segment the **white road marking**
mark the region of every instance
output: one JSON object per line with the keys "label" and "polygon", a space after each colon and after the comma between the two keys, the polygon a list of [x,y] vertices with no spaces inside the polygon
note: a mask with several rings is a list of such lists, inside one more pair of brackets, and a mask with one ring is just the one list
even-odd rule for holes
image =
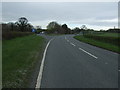
{"label": "white road marking", "polygon": [[90,53],[81,48],[78,48],[81,50],[91,56],[95,58],[95,59],[99,58]]}
{"label": "white road marking", "polygon": [[38,76],[36,86],[35,88],[40,88],[41,84],[42,75],[43,71],[44,63],[47,50],[50,43],[53,39],[51,39],[47,44],[47,45],[44,52],[42,60],[40,67],[39,75]]}
{"label": "white road marking", "polygon": [[76,46],[75,44],[71,43],[70,42],[71,45]]}

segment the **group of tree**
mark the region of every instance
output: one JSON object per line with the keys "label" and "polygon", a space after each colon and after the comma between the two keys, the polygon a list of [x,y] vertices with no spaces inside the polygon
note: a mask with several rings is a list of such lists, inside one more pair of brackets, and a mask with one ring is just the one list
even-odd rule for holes
{"label": "group of tree", "polygon": [[[36,33],[39,33],[43,31],[47,33],[51,33],[62,34],[73,34],[77,33],[75,34],[82,32],[83,32],[83,34],[87,32],[84,30],[88,30],[86,26],[84,25],[83,24],[81,28],[77,27],[73,28],[75,29],[71,29],[66,25],[68,24],[65,24],[61,25],[56,22],[52,21],[54,22],[50,22],[47,26],[47,29],[43,29],[39,26],[36,26],[35,30],[36,28]],[[28,24],[28,19],[24,17],[20,17],[15,23],[13,22],[6,23],[2,23],[2,31],[5,32],[13,31],[20,32],[31,32],[34,27],[29,23]]]}
{"label": "group of tree", "polygon": [[120,29],[119,28],[115,28],[113,29],[109,29],[105,32],[117,33],[120,33]]}
{"label": "group of tree", "polygon": [[86,30],[86,26],[84,25],[85,26],[81,28],[77,27],[73,28],[75,29],[71,29],[66,25],[68,24],[65,24],[61,25],[56,22],[52,21],[54,22],[50,22],[47,27],[47,31],[45,32],[50,33],[63,34],[75,34],[76,32],[76,34],[81,32],[82,31]]}
{"label": "group of tree", "polygon": [[20,32],[31,32],[31,31],[33,27],[30,23],[29,24],[27,18],[23,17],[22,17],[18,19],[19,20],[14,23],[15,22],[3,23],[2,24],[2,32],[7,32],[11,31]]}
{"label": "group of tree", "polygon": [[52,21],[54,22],[50,22],[47,27],[47,33],[51,33],[60,34],[70,34],[71,29],[69,28],[68,27],[66,24],[61,25],[56,22]]}
{"label": "group of tree", "polygon": [[[80,27],[75,27],[74,29],[70,29],[67,25],[68,24],[63,24],[63,25],[56,23],[58,22],[53,21],[51,22],[47,25],[47,29],[43,29],[39,26],[36,26],[35,30],[36,28],[36,33],[39,33],[43,31],[47,33],[63,34],[73,34],[82,33],[84,35],[88,33],[91,33],[95,31],[93,29],[89,29],[85,26],[87,25],[83,25],[79,28]],[[33,27],[34,29],[33,25],[31,25],[28,21],[28,19],[24,17],[20,17],[15,23],[13,22],[6,23],[2,23],[2,32],[16,31],[17,32],[32,32]],[[113,32],[120,33],[120,29],[113,28],[115,29],[110,29],[106,31],[107,30],[100,30],[100,31],[104,32],[102,31],[109,32]]]}

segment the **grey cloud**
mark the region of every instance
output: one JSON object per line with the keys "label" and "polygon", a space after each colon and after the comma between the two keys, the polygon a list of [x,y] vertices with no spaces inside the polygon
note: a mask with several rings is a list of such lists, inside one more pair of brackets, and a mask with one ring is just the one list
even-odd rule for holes
{"label": "grey cloud", "polygon": [[[59,22],[67,22],[71,24],[80,24],[84,23],[92,25],[103,25],[108,24],[108,26],[111,25],[111,26],[116,25],[116,23],[102,22],[97,22],[97,20],[100,21],[98,20],[112,19],[117,18],[117,12],[118,4],[114,2],[106,2],[102,3],[98,2],[89,2],[91,3],[85,2],[87,3],[79,2],[74,2],[76,3],[70,2],[67,3],[63,2],[55,3],[49,2],[51,3],[45,2],[46,3],[38,2],[39,3],[35,2],[34,3],[32,2],[22,2],[24,3],[18,2],[15,3],[9,2],[6,3],[4,2],[2,7],[3,17],[2,16],[4,22],[11,21],[16,21],[19,17],[24,16],[28,18],[28,19],[31,23],[34,22],[44,25],[42,24],[42,20],[44,22],[51,20],[55,20]],[[40,20],[40,23],[39,22]],[[74,22],[71,22],[72,21]]]}

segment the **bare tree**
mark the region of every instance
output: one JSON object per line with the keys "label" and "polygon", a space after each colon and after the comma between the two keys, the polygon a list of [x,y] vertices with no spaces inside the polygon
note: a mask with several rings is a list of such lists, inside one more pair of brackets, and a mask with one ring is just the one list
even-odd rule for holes
{"label": "bare tree", "polygon": [[27,26],[28,24],[28,22],[27,18],[23,17],[21,17],[21,19],[20,17],[16,23],[20,28],[21,31],[23,32]]}

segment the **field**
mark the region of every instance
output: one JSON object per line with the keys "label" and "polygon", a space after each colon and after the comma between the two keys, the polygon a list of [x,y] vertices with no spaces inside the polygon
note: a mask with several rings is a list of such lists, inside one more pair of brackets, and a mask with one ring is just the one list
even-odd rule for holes
{"label": "field", "polygon": [[74,38],[83,42],[96,46],[106,49],[112,51],[119,53],[120,53],[119,47],[120,43],[119,42],[120,38],[120,34],[116,33],[93,33],[95,34],[90,34],[82,36],[75,36]]}
{"label": "field", "polygon": [[2,78],[3,88],[14,88],[27,87],[28,81],[29,77],[30,79],[30,74],[32,70],[35,66],[39,59],[40,60],[42,56],[43,47],[45,42],[44,38],[43,38],[39,36],[34,35],[30,35],[28,36],[20,37],[9,40],[5,40],[3,41],[2,54],[3,54],[2,61],[3,68],[1,69],[3,70],[2,73],[3,77]]}

